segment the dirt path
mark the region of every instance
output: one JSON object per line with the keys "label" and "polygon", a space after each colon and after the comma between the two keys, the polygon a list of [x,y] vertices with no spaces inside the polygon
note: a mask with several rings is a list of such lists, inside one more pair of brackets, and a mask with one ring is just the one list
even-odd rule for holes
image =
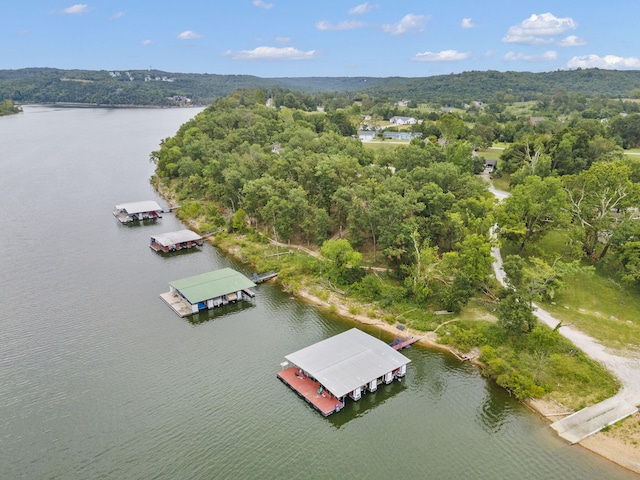
{"label": "dirt path", "polygon": [[[640,357],[634,352],[616,352],[604,346],[596,340],[573,327],[562,325],[558,331],[573,343],[589,357],[605,366],[621,383],[622,388],[616,395],[598,404],[586,408],[555,422],[551,425],[560,435],[571,443],[581,442],[605,427],[636,413],[640,404]],[[640,472],[640,459],[633,448],[625,448],[619,445],[617,450],[609,448],[608,442],[602,438],[602,441],[591,441],[586,447],[636,472]],[[503,285],[505,284],[505,274],[503,269],[500,248],[496,245],[492,250],[494,272],[497,280]],[[547,311],[534,304],[534,313],[540,321],[551,328],[556,328],[560,322]],[[497,190],[491,186],[490,191],[501,201],[509,196],[508,192]],[[492,237],[496,240],[495,225],[491,230]],[[487,174],[482,175],[490,182]]]}

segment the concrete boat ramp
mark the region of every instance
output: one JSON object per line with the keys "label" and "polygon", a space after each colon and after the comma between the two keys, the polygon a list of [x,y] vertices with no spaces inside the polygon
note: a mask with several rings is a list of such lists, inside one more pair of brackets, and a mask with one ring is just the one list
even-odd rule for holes
{"label": "concrete boat ramp", "polygon": [[577,443],[607,426],[611,425],[637,412],[638,408],[618,396],[614,396],[604,401],[581,410],[551,424],[551,428],[557,431],[559,436],[563,438],[572,444]]}

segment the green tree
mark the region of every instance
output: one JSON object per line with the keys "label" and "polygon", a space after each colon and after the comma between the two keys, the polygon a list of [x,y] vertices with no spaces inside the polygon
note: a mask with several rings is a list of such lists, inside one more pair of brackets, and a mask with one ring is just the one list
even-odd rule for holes
{"label": "green tree", "polygon": [[354,251],[348,240],[344,239],[328,240],[323,243],[320,250],[321,255],[330,262],[328,268],[329,277],[335,281],[343,283],[344,279],[348,277],[348,270],[359,267],[363,256],[358,252]]}
{"label": "green tree", "polygon": [[498,206],[497,213],[498,223],[503,234],[519,242],[519,250],[521,254],[529,241],[533,238],[541,236],[553,227],[565,226],[568,219],[566,213],[568,206],[567,195],[559,179],[552,177],[542,179],[537,176],[528,176],[524,184],[516,186],[508,197]]}
{"label": "green tree", "polygon": [[235,213],[232,219],[232,228],[237,231],[242,232],[246,231],[246,212],[240,208]]}
{"label": "green tree", "polygon": [[497,309],[498,325],[508,333],[512,335],[520,335],[526,333],[530,333],[534,328],[536,324],[536,318],[533,312],[532,301],[524,295],[513,289],[505,289],[501,296]]}
{"label": "green tree", "polygon": [[584,251],[592,262],[596,262],[604,257],[615,239],[617,231],[622,231],[627,225],[638,217],[636,207],[640,198],[640,192],[639,185],[630,180],[631,170],[629,164],[620,162],[598,163],[577,175],[563,177],[564,187],[567,193],[569,205],[574,222],[584,232],[583,239]]}
{"label": "green tree", "polygon": [[467,134],[467,128],[463,120],[456,115],[450,113],[446,113],[439,118],[436,122],[437,127],[441,133],[441,137],[445,143],[449,143],[459,139],[465,138]]}

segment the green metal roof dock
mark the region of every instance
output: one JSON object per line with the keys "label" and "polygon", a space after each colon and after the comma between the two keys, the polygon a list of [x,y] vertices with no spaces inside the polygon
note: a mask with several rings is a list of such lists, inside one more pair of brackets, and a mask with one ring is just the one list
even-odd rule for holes
{"label": "green metal roof dock", "polygon": [[256,287],[255,283],[242,274],[230,268],[225,268],[170,282],[170,291],[159,295],[181,317],[196,313],[201,310],[209,309],[240,300],[253,298],[256,294],[249,288]]}

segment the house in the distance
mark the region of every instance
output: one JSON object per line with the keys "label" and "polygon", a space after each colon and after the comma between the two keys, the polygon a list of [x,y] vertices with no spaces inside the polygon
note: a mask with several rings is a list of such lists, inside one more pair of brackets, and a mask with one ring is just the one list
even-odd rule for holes
{"label": "house in the distance", "polygon": [[359,131],[358,132],[358,137],[362,142],[366,142],[371,141],[375,139],[375,131],[369,130],[361,130]]}
{"label": "house in the distance", "polygon": [[417,123],[415,118],[413,117],[399,116],[393,116],[388,120],[392,123],[396,125],[412,125]]}
{"label": "house in the distance", "polygon": [[414,138],[421,138],[423,133],[419,132],[410,132],[406,131],[398,132],[386,131],[382,133],[384,139],[397,140],[411,140]]}

